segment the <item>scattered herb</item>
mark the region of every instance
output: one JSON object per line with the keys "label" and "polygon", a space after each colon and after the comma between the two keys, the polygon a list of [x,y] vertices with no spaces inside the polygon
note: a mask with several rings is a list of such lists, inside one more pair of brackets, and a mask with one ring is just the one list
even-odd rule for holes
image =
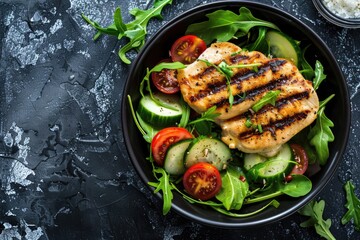
{"label": "scattered herb", "polygon": [[221,114],[219,113],[215,113],[216,109],[216,106],[211,106],[206,112],[202,113],[200,117],[188,123],[188,125],[194,125],[197,132],[201,135],[212,135],[213,129],[215,122],[216,117],[217,117]]}
{"label": "scattered herb", "polygon": [[186,103],[181,97],[181,106],[183,113],[179,123],[178,126],[181,127],[185,128],[188,124],[188,123],[190,116],[190,108],[188,104],[186,104]]}
{"label": "scattered herb", "polygon": [[276,100],[281,91],[280,90],[276,90],[274,91],[269,91],[257,102],[252,106],[252,110],[256,112],[258,111],[264,106],[268,104],[270,104],[274,106],[276,102]]}
{"label": "scattered herb", "polygon": [[198,61],[200,61],[204,62],[208,66],[214,67],[217,71],[225,76],[226,80],[226,82],[228,90],[228,95],[229,95],[228,99],[230,107],[231,109],[234,99],[234,97],[232,93],[231,82],[232,71],[227,71],[230,69],[222,69],[219,63],[219,66],[216,65],[212,63],[207,60],[203,59],[198,59]]}
{"label": "scattered herb", "polygon": [[206,21],[189,25],[186,31],[186,34],[194,33],[208,44],[214,41],[223,42],[229,41],[231,39],[235,36],[237,37],[246,35],[250,30],[252,28],[258,26],[262,26],[271,28],[279,30],[275,24],[254,17],[250,11],[250,10],[244,7],[241,7],[238,14],[228,10],[218,10],[208,14],[205,16],[209,19]]}
{"label": "scattered herb", "polygon": [[173,189],[170,183],[169,176],[163,168],[153,168],[154,175],[155,174],[161,174],[161,178],[158,178],[158,182],[148,182],[149,186],[155,187],[154,193],[156,193],[160,191],[162,191],[163,201],[163,215],[165,215],[170,211],[171,207],[171,203],[173,198],[172,189]]}
{"label": "scattered herb", "polygon": [[321,200],[317,202],[313,200],[298,212],[301,213],[299,214],[310,217],[307,221],[301,223],[300,226],[303,227],[307,227],[314,226],[317,233],[321,236],[329,240],[335,240],[335,238],[330,231],[331,223],[331,219],[324,220],[323,218],[323,214],[325,205],[325,201]]}
{"label": "scattered herb", "polygon": [[149,9],[145,10],[141,10],[137,8],[132,9],[129,13],[136,18],[130,22],[125,24],[123,21],[120,8],[116,8],[114,15],[113,23],[106,27],[101,27],[98,23],[91,20],[83,14],[81,15],[84,20],[93,27],[97,30],[97,32],[92,39],[96,40],[103,34],[112,35],[116,36],[119,40],[124,37],[127,37],[129,41],[127,44],[121,47],[118,53],[119,56],[122,61],[127,64],[129,64],[132,62],[126,57],[126,53],[131,50],[134,49],[138,51],[145,43],[145,39],[147,32],[146,28],[148,23],[151,18],[162,18],[161,13],[162,9],[168,4],[172,4],[172,0],[155,0],[153,6]]}
{"label": "scattered herb", "polygon": [[314,70],[310,64],[308,62],[305,57],[305,54],[307,50],[310,46],[311,45],[307,45],[302,51],[300,63],[302,68],[302,70],[300,71],[305,78],[311,80],[309,79],[313,79],[315,74],[314,71]]}
{"label": "scattered herb", "polygon": [[322,81],[326,79],[326,75],[324,74],[324,70],[322,65],[320,61],[316,60],[315,67],[314,75],[315,75],[314,79],[313,80],[313,86],[316,91],[320,85]]}
{"label": "scattered herb", "polygon": [[252,124],[251,118],[247,117],[249,118],[246,119],[245,126],[248,128],[252,127],[253,123]]}
{"label": "scattered herb", "polygon": [[216,117],[217,117],[221,114],[219,113],[215,113],[216,109],[216,106],[212,106],[205,112],[200,115],[202,116],[188,123],[190,125],[200,122],[205,121],[215,122]]}
{"label": "scattered herb", "polygon": [[268,28],[264,27],[259,27],[257,39],[251,44],[244,47],[249,51],[259,51],[265,54],[265,55],[269,55],[270,53],[270,48],[268,43],[265,38]]}
{"label": "scattered herb", "polygon": [[203,59],[198,59],[198,61],[204,62],[206,65],[210,67],[210,66],[215,68],[218,72],[225,76],[228,90],[229,98],[229,102],[230,108],[232,107],[234,99],[234,97],[232,93],[231,82],[231,78],[233,75],[232,67],[233,68],[242,68],[257,67],[261,65],[261,63],[244,64],[232,65],[228,65],[226,62],[222,61],[218,66],[212,63],[207,60]]}
{"label": "scattered herb", "polygon": [[354,185],[349,181],[348,180],[344,186],[344,190],[345,188],[347,202],[345,206],[348,210],[341,220],[341,223],[345,225],[346,224],[352,219],[355,226],[355,230],[360,231],[360,202],[359,198],[357,198],[354,191],[355,189]]}
{"label": "scattered herb", "polygon": [[311,145],[315,147],[316,152],[318,161],[320,165],[325,165],[329,156],[329,150],[328,143],[334,141],[334,136],[330,128],[334,126],[333,122],[328,118],[326,117],[325,112],[325,104],[332,99],[335,95],[330,95],[326,100],[320,102],[320,107],[316,121],[315,126],[311,127],[308,136]]}

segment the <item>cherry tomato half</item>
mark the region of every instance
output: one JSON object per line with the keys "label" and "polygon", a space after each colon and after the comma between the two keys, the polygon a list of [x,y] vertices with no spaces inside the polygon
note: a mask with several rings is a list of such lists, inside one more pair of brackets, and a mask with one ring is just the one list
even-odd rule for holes
{"label": "cherry tomato half", "polygon": [[186,128],[174,127],[169,127],[161,130],[156,134],[152,140],[151,145],[152,154],[155,162],[160,166],[163,166],[167,150],[169,146],[181,140],[186,139],[193,138],[192,134],[185,129]]}
{"label": "cherry tomato half", "polygon": [[183,176],[183,184],[185,189],[187,193],[194,197],[194,198],[202,200],[206,200],[210,199],[216,195],[220,191],[222,184],[221,175],[216,167],[208,163],[204,162],[201,162],[194,165],[187,169]]}
{"label": "cherry tomato half", "polygon": [[297,163],[292,170],[290,174],[304,174],[308,167],[308,163],[309,161],[308,156],[305,150],[302,146],[298,144],[292,143],[290,146],[295,156],[295,160]]}
{"label": "cherry tomato half", "polygon": [[[152,72],[151,74],[151,78],[154,85],[158,90],[166,94],[172,94],[177,92],[180,90],[179,85],[177,78],[177,70],[175,69],[164,69],[159,72]],[[170,59],[165,59],[161,61],[159,62],[172,62],[172,60]]]}
{"label": "cherry tomato half", "polygon": [[207,48],[206,44],[203,40],[196,36],[192,35],[186,35],[182,37],[181,37],[175,41],[171,48],[170,53],[173,62],[179,61],[185,64],[189,64],[195,61],[203,51]]}

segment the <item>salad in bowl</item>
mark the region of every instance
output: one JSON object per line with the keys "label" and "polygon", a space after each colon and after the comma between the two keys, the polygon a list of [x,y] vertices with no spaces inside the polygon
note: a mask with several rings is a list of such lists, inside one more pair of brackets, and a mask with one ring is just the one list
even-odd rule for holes
{"label": "salad in bowl", "polygon": [[[163,199],[163,213],[167,214],[172,207],[184,216],[203,223],[223,227],[237,227],[258,225],[280,219],[294,212],[313,198],[324,186],[334,172],[346,143],[349,120],[348,98],[343,76],[328,48],[310,29],[286,13],[266,5],[256,3],[227,1],[200,6],[171,21],[154,36],[139,54],[131,70],[125,89],[123,103],[123,119],[125,139],[132,160],[141,177]],[[338,117],[327,110],[342,103],[346,124],[338,125]]]}

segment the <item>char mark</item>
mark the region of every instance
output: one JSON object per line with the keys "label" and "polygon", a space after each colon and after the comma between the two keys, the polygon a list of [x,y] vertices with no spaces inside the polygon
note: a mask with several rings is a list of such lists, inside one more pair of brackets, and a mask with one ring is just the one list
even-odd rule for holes
{"label": "char mark", "polygon": [[255,135],[259,136],[260,135],[264,134],[266,131],[270,131],[271,135],[275,138],[276,138],[276,131],[278,130],[282,130],[287,127],[289,127],[296,122],[300,121],[306,118],[310,112],[311,111],[304,111],[295,114],[274,122],[270,122],[269,124],[263,125],[262,126],[262,130],[264,130],[260,133],[257,129],[251,128],[250,127],[248,131],[240,133],[238,137],[241,140],[250,138]]}
{"label": "char mark", "polygon": [[[240,71],[231,78],[231,85],[236,85],[241,88],[241,82],[246,81],[250,79],[256,79],[257,77],[264,76],[266,72],[270,70],[274,72],[278,71],[286,62],[286,60],[280,59],[273,59],[260,66],[259,66],[257,71],[251,69],[245,68]],[[283,76],[279,79],[275,79],[271,82],[267,84],[254,89],[250,91],[240,93],[234,96],[234,101],[233,106],[242,102],[246,99],[252,98],[258,94],[262,93],[262,92],[271,90],[275,88],[284,84],[289,79]],[[206,88],[200,91],[189,99],[192,102],[198,101],[203,98],[227,89],[226,81],[224,81],[225,76],[224,78],[208,83]],[[196,76],[195,75],[195,79],[204,77],[208,74],[210,74],[214,71],[216,71],[214,67],[210,66]],[[218,108],[228,103],[228,99],[224,99],[215,104]],[[241,54],[236,56],[242,56]],[[246,96],[245,98],[242,96]]]}

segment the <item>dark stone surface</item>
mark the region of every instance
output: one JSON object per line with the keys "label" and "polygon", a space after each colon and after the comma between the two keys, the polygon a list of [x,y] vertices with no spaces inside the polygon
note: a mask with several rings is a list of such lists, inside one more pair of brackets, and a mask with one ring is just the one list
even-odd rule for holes
{"label": "dark stone surface", "polygon": [[[131,164],[124,145],[120,120],[120,108],[122,92],[129,67],[119,61],[116,50],[119,45],[115,38],[105,36],[96,42],[91,41],[94,32],[80,17],[81,12],[104,25],[111,22],[114,8],[119,5],[127,22],[131,20],[128,10],[137,7],[142,9],[151,5],[153,1],[139,0],[132,1],[98,0],[94,1],[80,0],[0,0],[0,173],[0,239],[120,239],[301,239],[319,239],[313,228],[302,228],[298,225],[306,219],[297,213],[279,222],[259,229],[239,230],[222,230],[200,225],[185,219],[173,212],[163,217],[161,211],[161,203],[141,181]],[[360,235],[350,223],[344,226],[340,220],[346,211],[343,184],[351,178],[356,187],[360,187],[359,168],[359,115],[360,99],[359,95],[360,57],[360,30],[346,29],[334,26],[320,16],[310,1],[295,1],[262,0],[258,1],[280,8],[292,14],[317,32],[333,52],[343,71],[348,83],[352,107],[352,120],[351,133],[346,153],[336,174],[317,198],[326,200],[324,218],[332,218],[331,232],[339,239],[359,239]],[[164,20],[151,20],[148,28],[149,37],[166,22],[184,11],[205,2],[198,0],[175,0],[163,10]],[[131,53],[129,58],[134,59],[137,54]],[[360,191],[356,189],[356,193],[360,197]]]}

